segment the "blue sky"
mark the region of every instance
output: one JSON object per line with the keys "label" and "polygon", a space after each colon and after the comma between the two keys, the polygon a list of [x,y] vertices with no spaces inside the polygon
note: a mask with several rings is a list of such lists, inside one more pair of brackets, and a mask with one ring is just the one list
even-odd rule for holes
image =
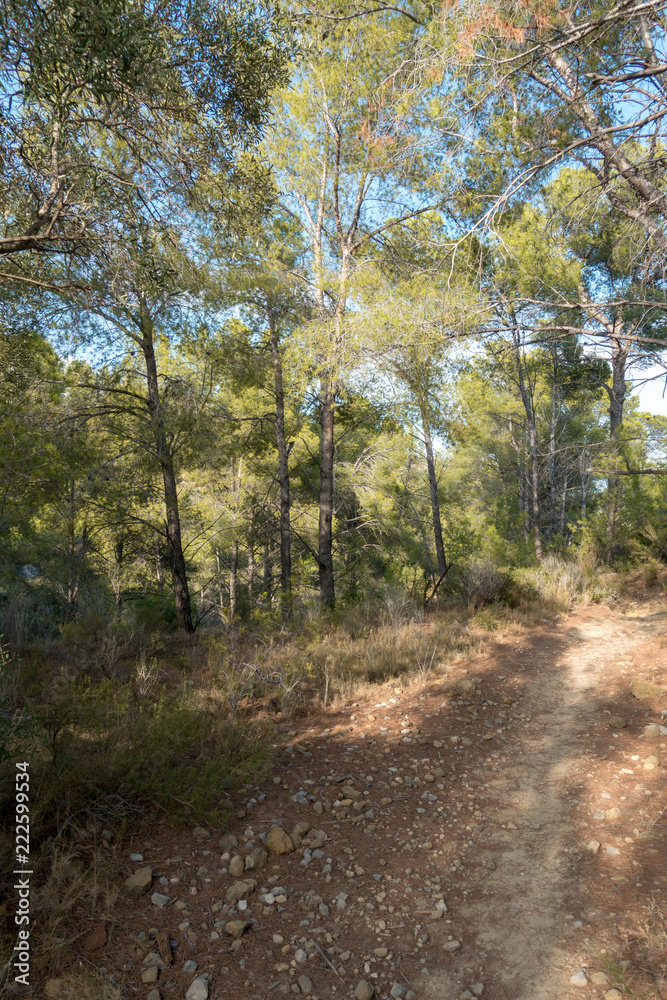
{"label": "blue sky", "polygon": [[667,415],[667,400],[666,377],[667,373],[661,365],[655,365],[651,369],[635,374],[640,377],[634,380],[639,383],[648,377],[656,375],[662,376],[643,385],[639,384],[635,391],[639,395],[641,411]]}

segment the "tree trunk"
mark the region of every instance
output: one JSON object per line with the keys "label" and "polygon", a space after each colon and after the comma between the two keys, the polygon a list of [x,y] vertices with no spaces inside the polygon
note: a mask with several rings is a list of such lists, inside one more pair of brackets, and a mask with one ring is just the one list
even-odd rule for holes
{"label": "tree trunk", "polygon": [[189,633],[194,632],[187,575],[181,535],[177,485],[172,453],[169,444],[161,407],[157,369],[153,338],[153,326],[150,318],[144,310],[141,320],[141,329],[142,335],[141,346],[145,361],[147,375],[148,403],[157,455],[162,470],[166,519],[166,530],[170,565],[177,618],[182,628]]}
{"label": "tree trunk", "polygon": [[334,495],[334,417],[335,395],[333,387],[327,379],[321,390],[320,424],[321,428],[319,521],[318,530],[318,549],[320,592],[320,599],[323,606],[333,608],[335,601],[335,589],[333,563],[333,517]]}
{"label": "tree trunk", "polygon": [[581,517],[583,521],[586,517],[587,513],[587,502],[588,488],[590,477],[588,470],[588,454],[585,447],[580,454],[579,459],[579,470],[581,486]]}
{"label": "tree trunk", "polygon": [[224,591],[221,560],[219,547],[215,547],[216,564],[219,599],[219,605],[220,617],[224,622]]}
{"label": "tree trunk", "polygon": [[274,372],[274,387],[276,403],[275,425],[278,460],[280,495],[280,548],[281,570],[281,587],[283,608],[288,615],[291,610],[291,563],[290,488],[288,459],[289,451],[285,435],[284,393],[282,364],[275,318],[270,309],[268,315],[270,341]]}
{"label": "tree trunk", "polygon": [[432,517],[439,577],[444,577],[447,571],[447,565],[443,543],[441,519],[437,486],[436,472],[433,455],[432,442],[426,403],[423,399],[419,401],[422,422],[422,426],[425,445],[430,492]]}
{"label": "tree trunk", "polygon": [[267,522],[266,533],[264,543],[263,573],[264,577],[264,588],[266,599],[267,607],[271,608],[272,594],[272,571],[270,555],[270,542],[269,527]]}
{"label": "tree trunk", "polygon": [[560,528],[560,533],[563,538],[565,538],[565,530],[566,510],[567,498],[568,480],[569,476],[567,467],[564,472],[564,473],[561,497]]}
{"label": "tree trunk", "polygon": [[164,579],[162,565],[162,558],[158,536],[154,536],[154,552],[155,556],[156,578],[158,592],[162,594],[164,587]]}
{"label": "tree trunk", "polygon": [[551,408],[549,428],[548,474],[549,480],[549,493],[550,501],[549,516],[548,539],[552,541],[557,531],[558,505],[556,467],[556,432],[558,409],[557,370],[557,365],[554,357]]}
{"label": "tree trunk", "polygon": [[254,586],[255,564],[254,554],[254,539],[252,529],[248,532],[247,554],[248,564],[247,568],[248,584],[248,600],[249,606],[251,609],[253,604]]}
{"label": "tree trunk", "polygon": [[[610,451],[613,464],[617,465],[621,443],[620,438],[626,389],[625,382],[628,348],[620,339],[613,339],[612,344],[612,385],[609,391],[610,441]],[[622,500],[622,488],[619,476],[611,475],[608,480],[607,541],[606,562],[611,563],[616,540]]]}
{"label": "tree trunk", "polygon": [[114,571],[113,586],[115,603],[117,611],[119,613],[122,605],[122,572],[124,541],[122,537],[116,539],[113,547],[114,551]]}
{"label": "tree trunk", "polygon": [[237,587],[238,565],[238,557],[239,551],[238,540],[234,539],[232,546],[232,552],[230,568],[229,587],[230,611],[230,621],[235,618],[237,606]]}
{"label": "tree trunk", "polygon": [[514,334],[514,351],[519,389],[527,419],[530,454],[530,496],[535,552],[538,560],[542,561],[543,557],[541,528],[541,523],[538,438],[535,415],[530,384],[526,385],[524,366],[518,334]]}
{"label": "tree trunk", "polygon": [[[69,518],[68,529],[68,567],[67,590],[67,600],[65,612],[65,618],[67,622],[74,621],[80,585],[81,575],[85,558],[89,545],[88,527],[84,524],[80,542],[76,542],[76,531],[74,517]],[[72,510],[74,506],[74,484],[71,485]]]}
{"label": "tree trunk", "polygon": [[531,492],[533,528],[536,557],[540,562],[543,558],[541,527],[540,523],[541,517],[539,486],[539,458],[536,426],[532,422],[529,429],[529,436],[531,456]]}

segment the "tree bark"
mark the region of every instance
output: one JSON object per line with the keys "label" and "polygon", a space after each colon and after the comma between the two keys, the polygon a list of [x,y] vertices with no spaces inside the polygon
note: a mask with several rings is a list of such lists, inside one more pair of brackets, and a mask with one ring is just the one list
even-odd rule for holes
{"label": "tree bark", "polygon": [[145,308],[141,314],[140,325],[142,337],[140,342],[146,365],[149,410],[158,460],[161,467],[163,480],[168,550],[177,618],[182,628],[190,634],[194,631],[187,574],[182,542],[177,485],[172,452],[170,446],[162,412],[154,346],[152,321]]}
{"label": "tree bark", "polygon": [[541,562],[543,558],[541,527],[541,521],[538,438],[534,408],[531,396],[530,386],[526,385],[520,344],[515,334],[514,343],[514,350],[518,384],[528,424],[528,434],[530,454],[530,497],[532,512],[532,523],[536,558]]}
{"label": "tree bark", "polygon": [[327,378],[321,390],[320,420],[321,434],[320,459],[320,483],[318,545],[320,596],[321,603],[326,607],[333,607],[335,603],[335,588],[333,562],[333,520],[334,498],[334,419],[335,391]]}
{"label": "tree bark", "polygon": [[[82,569],[89,546],[88,526],[84,524],[80,541],[76,542],[76,531],[73,513],[68,520],[68,567],[67,590],[67,600],[65,612],[65,618],[67,622],[73,621],[75,616],[79,593]],[[72,482],[70,493],[72,512],[74,509],[74,483]]]}
{"label": "tree bark", "polygon": [[114,552],[114,573],[113,586],[115,603],[117,611],[119,613],[122,605],[122,569],[124,549],[124,539],[121,537],[115,540],[113,548]]}
{"label": "tree bark", "polygon": [[232,552],[230,568],[229,587],[230,611],[230,621],[234,619],[236,615],[237,605],[237,587],[238,565],[238,557],[239,551],[238,540],[234,539],[232,546]]}
{"label": "tree bark", "polygon": [[154,536],[154,551],[155,557],[156,579],[158,592],[162,594],[164,587],[164,579],[162,565],[162,558],[158,536]]}
{"label": "tree bark", "polygon": [[[623,413],[626,390],[625,379],[629,347],[619,339],[613,339],[612,344],[612,386],[608,391],[610,403],[609,409],[610,425],[610,448],[612,461],[616,466],[621,445],[620,436],[623,419]],[[616,539],[622,499],[622,487],[618,475],[611,475],[608,479],[607,542],[606,562],[611,564]]]}
{"label": "tree bark", "polygon": [[248,580],[248,602],[251,609],[253,604],[254,588],[255,562],[254,555],[254,540],[252,527],[248,534],[247,552],[248,562],[247,570]]}
{"label": "tree bark", "polygon": [[221,560],[219,547],[215,547],[216,564],[219,599],[219,605],[220,617],[224,622],[224,591]]}
{"label": "tree bark", "polygon": [[281,587],[283,608],[288,615],[291,611],[291,566],[290,485],[288,459],[289,451],[285,434],[285,418],[282,361],[280,353],[278,334],[273,313],[269,308],[268,312],[269,334],[274,372],[274,388],[276,403],[275,427],[278,458],[280,497],[280,548],[281,570]]}
{"label": "tree bark", "polygon": [[422,427],[425,445],[429,484],[433,525],[439,577],[443,577],[447,571],[447,565],[443,541],[441,518],[437,486],[437,482],[430,429],[426,402],[420,398],[419,403],[422,422]]}
{"label": "tree bark", "polygon": [[556,360],[554,356],[552,376],[553,380],[549,429],[549,441],[548,464],[549,488],[550,502],[548,540],[553,541],[557,531],[558,507],[556,464],[556,432],[558,412],[558,394],[557,379],[558,373]]}
{"label": "tree bark", "polygon": [[269,527],[267,523],[264,545],[263,574],[264,574],[264,588],[267,606],[270,609],[272,601],[272,571],[270,553],[270,540]]}
{"label": "tree bark", "polygon": [[531,456],[531,487],[532,517],[536,559],[542,562],[543,556],[541,529],[541,514],[539,488],[539,458],[536,426],[532,422],[529,427],[529,436]]}

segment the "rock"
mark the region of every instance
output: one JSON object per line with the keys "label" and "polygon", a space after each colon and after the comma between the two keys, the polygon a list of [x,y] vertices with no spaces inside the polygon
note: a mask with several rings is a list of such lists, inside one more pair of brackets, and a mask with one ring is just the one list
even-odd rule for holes
{"label": "rock", "polygon": [[159,991],[156,987],[155,989],[151,990],[147,996],[147,1000],[161,1000],[161,996]]}
{"label": "rock", "polygon": [[605,815],[607,820],[615,820],[620,819],[622,815],[622,810],[618,807],[612,807],[611,809],[607,810]]}
{"label": "rock", "polygon": [[605,848],[605,853],[612,856],[620,856],[620,850],[612,845],[607,845]]}
{"label": "rock", "polygon": [[49,1000],[58,1000],[61,996],[64,980],[60,978],[58,979],[52,979],[48,981],[45,986],[45,997]]}
{"label": "rock", "polygon": [[166,967],[169,963],[170,965],[173,959],[169,935],[166,929],[162,928],[158,932],[156,939],[160,956]]}
{"label": "rock", "polygon": [[252,850],[250,854],[246,857],[245,864],[245,869],[248,870],[262,871],[266,867],[268,860],[268,854],[263,848],[257,847]]}
{"label": "rock", "polygon": [[667,689],[644,680],[636,678],[632,682],[630,686],[630,690],[634,697],[638,699],[663,698],[667,696]]}
{"label": "rock", "polygon": [[649,739],[658,738],[661,734],[661,728],[665,728],[655,724],[650,724],[645,727],[644,732],[644,736]]}
{"label": "rock", "polygon": [[335,897],[336,901],[336,910],[343,910],[347,908],[348,904],[349,896],[345,892],[341,892]]}
{"label": "rock", "polygon": [[312,983],[308,976],[302,974],[297,978],[297,983],[301,991],[301,994],[307,996],[311,995],[313,991]]}
{"label": "rock", "polygon": [[151,903],[155,906],[159,908],[163,908],[167,906],[171,898],[159,892],[154,892],[151,896]]}
{"label": "rock", "polygon": [[294,956],[295,961],[300,964],[306,961],[307,957],[307,953],[304,949],[300,948],[295,951]]}
{"label": "rock", "polygon": [[149,890],[152,883],[152,870],[149,866],[139,869],[135,873],[125,880],[125,891],[132,899],[136,899]]}
{"label": "rock", "polygon": [[644,760],[643,764],[644,770],[653,770],[660,766],[660,762],[658,756],[649,756]]}
{"label": "rock", "polygon": [[617,988],[613,988],[608,991],[604,993],[604,1000],[622,1000],[622,994]]}
{"label": "rock", "polygon": [[312,807],[314,812],[318,815],[321,815],[325,809],[321,801],[314,802]]}
{"label": "rock", "polygon": [[83,945],[84,951],[89,952],[97,950],[103,947],[107,941],[107,936],[105,926],[103,921],[91,930],[84,940]]}
{"label": "rock", "polygon": [[146,955],[141,963],[145,967],[156,967],[160,969],[166,968],[158,952],[153,951]]}
{"label": "rock", "polygon": [[182,971],[186,975],[190,975],[196,971],[198,967],[197,961],[190,959],[184,963]]}
{"label": "rock", "polygon": [[152,966],[142,971],[141,979],[142,983],[148,984],[157,982],[159,971],[157,966]]}
{"label": "rock", "polygon": [[144,860],[143,854],[139,853],[131,853],[130,856],[130,861],[133,862],[140,862]]}
{"label": "rock", "polygon": [[225,898],[228,903],[235,903],[249,895],[253,892],[257,884],[254,879],[246,879],[235,883],[228,889]]}
{"label": "rock", "polygon": [[281,827],[275,826],[270,831],[267,838],[267,846],[273,853],[280,854],[284,854],[292,852],[295,848],[293,842],[289,836]]}
{"label": "rock", "polygon": [[479,982],[479,983],[474,984],[471,988],[472,993],[477,997],[482,996],[485,988],[483,983]]}
{"label": "rock", "polygon": [[457,950],[461,947],[461,943],[456,940],[452,940],[444,943],[443,948],[444,951],[451,953]]}
{"label": "rock", "polygon": [[229,873],[231,875],[235,878],[239,878],[244,873],[245,867],[243,858],[239,855],[235,855],[231,860],[228,867]]}
{"label": "rock", "polygon": [[373,986],[365,980],[361,980],[356,987],[354,997],[355,995],[356,1000],[373,1000],[374,994],[375,992]]}
{"label": "rock", "polygon": [[196,839],[201,840],[206,840],[210,839],[210,832],[202,827],[195,827],[193,831],[193,835]]}
{"label": "rock", "polygon": [[587,985],[588,981],[584,970],[582,969],[577,972],[571,976],[569,981],[571,985],[579,987],[583,987]]}
{"label": "rock", "polygon": [[229,921],[225,926],[225,930],[227,934],[234,938],[240,938],[251,925],[251,920],[242,920],[241,919]]}
{"label": "rock", "polygon": [[603,986],[608,985],[608,977],[605,973],[601,972],[595,972],[590,976],[590,980],[594,985]]}
{"label": "rock", "polygon": [[390,996],[398,1000],[402,1000],[405,996],[407,992],[407,988],[403,986],[398,982],[394,981],[390,991]]}
{"label": "rock", "polygon": [[620,716],[612,716],[609,720],[609,726],[610,728],[619,730],[625,728],[627,725],[627,720]]}
{"label": "rock", "polygon": [[209,991],[207,979],[198,976],[191,984],[188,989],[185,996],[187,1000],[208,1000]]}
{"label": "rock", "polygon": [[592,853],[596,854],[600,851],[601,843],[595,840],[591,840],[587,845],[587,850]]}
{"label": "rock", "polygon": [[219,845],[223,853],[226,852],[230,852],[233,848],[238,846],[238,842],[237,837],[231,834],[227,834],[219,839]]}

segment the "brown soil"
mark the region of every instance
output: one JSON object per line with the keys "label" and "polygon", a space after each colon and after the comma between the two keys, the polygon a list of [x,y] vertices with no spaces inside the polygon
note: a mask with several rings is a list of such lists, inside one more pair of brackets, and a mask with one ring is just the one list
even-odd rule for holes
{"label": "brown soil", "polygon": [[[628,687],[637,676],[666,686],[667,602],[660,598],[616,611],[596,605],[490,645],[482,656],[441,671],[439,675],[336,713],[324,712],[297,720],[278,748],[273,780],[232,794],[236,815],[230,827],[244,856],[277,821],[289,832],[302,819],[327,835],[323,857],[302,866],[303,848],[282,856],[271,855],[258,883],[244,915],[255,921],[238,950],[230,950],[231,938],[214,923],[239,917],[215,906],[235,879],[225,872],[215,829],[208,840],[197,840],[191,831],[158,824],[123,847],[128,873],[142,865],[129,863],[130,851],[140,852],[153,869],[156,889],[172,898],[166,909],[156,909],[148,894],[136,902],[120,898],[107,919],[108,944],[83,959],[105,969],[126,996],[146,997],[153,987],[141,983],[142,958],[156,948],[149,931],[163,927],[176,944],[173,964],[158,975],[162,1000],[181,999],[193,977],[180,971],[188,958],[198,962],[197,974],[209,973],[212,1000],[261,1000],[297,990],[296,978],[306,972],[317,997],[352,998],[360,978],[374,984],[378,996],[387,998],[395,982],[414,991],[418,1000],[458,1000],[463,991],[481,982],[488,1000],[565,1000],[602,995],[613,986],[633,997],[667,997],[667,956],[661,912],[667,913],[667,735],[644,736],[645,725],[659,723],[667,700],[636,701]],[[364,810],[335,806],[344,784],[363,792]],[[274,886],[286,887],[288,899],[282,912],[259,899]],[[302,791],[324,805],[322,814],[292,798]],[[589,985],[572,986],[569,977],[584,968]],[[644,760],[657,754],[662,766],[645,770]],[[434,916],[437,897],[444,897],[447,913]],[[335,896],[349,894],[348,907],[336,909]],[[625,719],[625,729],[610,728],[614,715]],[[310,954],[301,965],[294,961],[298,947]],[[605,972],[608,983],[590,981],[595,972]],[[590,841],[600,841],[598,854],[587,848]]]}

